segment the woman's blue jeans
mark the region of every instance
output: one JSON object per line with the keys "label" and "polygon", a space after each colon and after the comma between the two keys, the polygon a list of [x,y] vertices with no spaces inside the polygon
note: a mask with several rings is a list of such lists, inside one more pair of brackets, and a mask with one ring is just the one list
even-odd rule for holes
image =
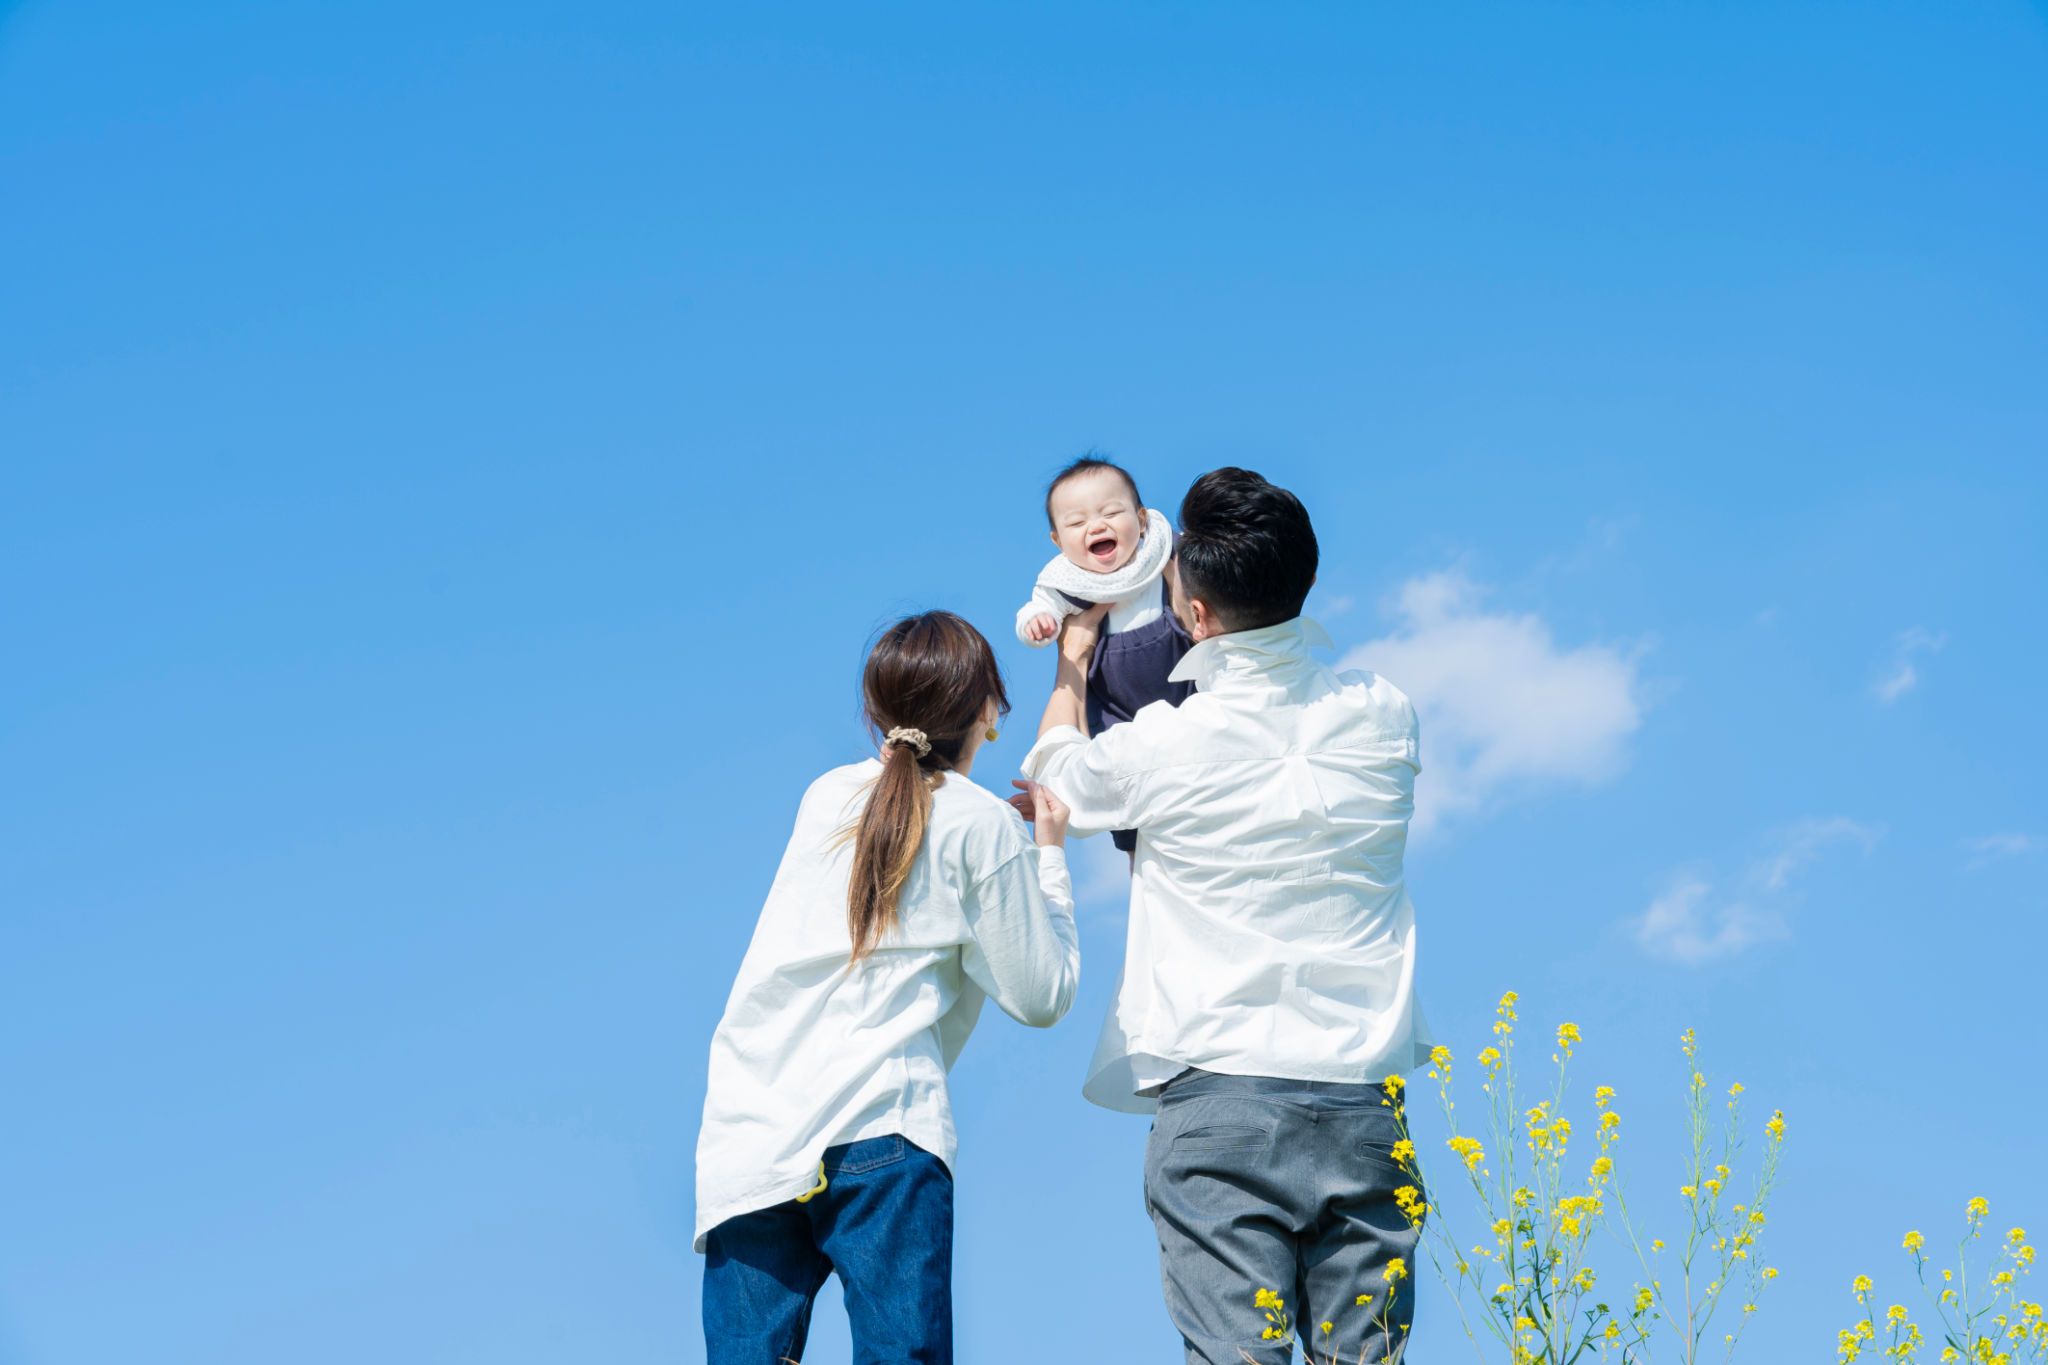
{"label": "woman's blue jeans", "polygon": [[702,1303],[708,1365],[776,1365],[802,1359],[813,1302],[829,1274],[839,1273],[857,1365],[952,1365],[952,1331],[950,1286],[954,1187],[944,1163],[898,1135],[831,1147],[823,1154],[827,1188],[804,1203],[789,1202],[727,1220],[709,1233]]}

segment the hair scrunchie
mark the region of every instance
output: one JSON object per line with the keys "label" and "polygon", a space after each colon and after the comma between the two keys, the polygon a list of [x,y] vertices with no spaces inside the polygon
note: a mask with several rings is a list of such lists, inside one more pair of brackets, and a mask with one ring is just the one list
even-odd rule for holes
{"label": "hair scrunchie", "polygon": [[920,759],[930,754],[931,746],[927,736],[922,730],[912,727],[896,727],[888,731],[885,740],[886,745],[906,745],[915,749],[917,755]]}

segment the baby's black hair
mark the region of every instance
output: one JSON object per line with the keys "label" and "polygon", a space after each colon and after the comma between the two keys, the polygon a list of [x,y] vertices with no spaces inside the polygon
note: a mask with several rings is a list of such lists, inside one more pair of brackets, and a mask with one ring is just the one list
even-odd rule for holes
{"label": "baby's black hair", "polygon": [[1045,499],[1048,522],[1052,526],[1051,498],[1058,488],[1071,479],[1093,472],[1106,470],[1112,472],[1124,480],[1138,509],[1143,509],[1144,502],[1132,475],[1122,467],[1095,450],[1091,449],[1068,464],[1055,475],[1048,486]]}

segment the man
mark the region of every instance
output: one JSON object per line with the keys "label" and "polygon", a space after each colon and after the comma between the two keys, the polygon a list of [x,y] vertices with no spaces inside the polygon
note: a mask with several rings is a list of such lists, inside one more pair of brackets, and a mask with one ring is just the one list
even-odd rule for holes
{"label": "man", "polygon": [[1331,643],[1300,611],[1317,572],[1318,546],[1300,500],[1252,472],[1228,467],[1202,476],[1185,495],[1171,606],[1195,644],[1172,675],[1198,689],[1177,707],[1157,703],[1091,740],[1086,733],[1085,676],[1100,611],[1068,619],[1055,689],[1024,771],[1070,804],[1073,832],[1137,829],[1126,959],[1083,1094],[1104,1107],[1156,1114],[1145,1157],[1145,1197],[1158,1232],[1168,1312],[1185,1340],[1188,1365],[1278,1365],[1292,1357],[1283,1317],[1317,1359],[1397,1360],[1411,1322],[1417,1192],[1393,1150],[1404,1137],[1395,1078],[1426,1061],[1430,1045],[1414,987],[1414,923],[1401,869],[1419,754],[1413,705],[1393,686],[1369,672],[1335,673],[1308,654]]}

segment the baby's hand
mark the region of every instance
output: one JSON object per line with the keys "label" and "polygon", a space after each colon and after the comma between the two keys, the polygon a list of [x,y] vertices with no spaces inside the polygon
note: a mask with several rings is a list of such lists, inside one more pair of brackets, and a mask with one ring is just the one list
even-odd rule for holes
{"label": "baby's hand", "polygon": [[1034,643],[1041,643],[1051,640],[1059,631],[1059,623],[1056,618],[1049,614],[1039,614],[1027,623],[1026,632]]}

